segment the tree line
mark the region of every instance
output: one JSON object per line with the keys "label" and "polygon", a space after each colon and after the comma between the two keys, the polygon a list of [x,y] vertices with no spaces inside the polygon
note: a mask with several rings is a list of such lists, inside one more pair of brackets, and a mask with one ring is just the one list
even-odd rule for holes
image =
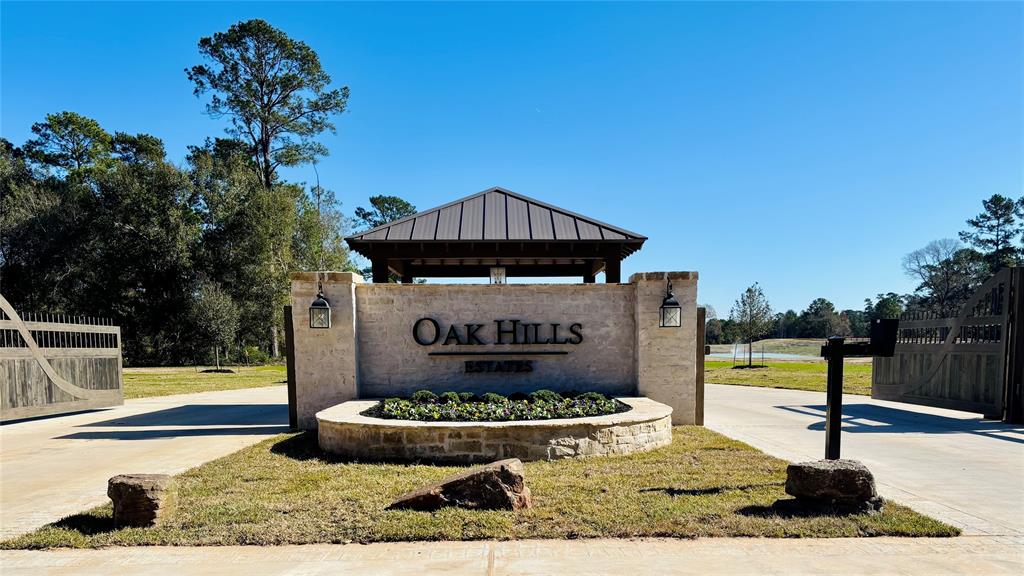
{"label": "tree line", "polygon": [[707,343],[747,343],[766,338],[824,338],[830,336],[867,337],[871,322],[878,318],[894,318],[907,311],[924,312],[941,317],[955,316],[980,286],[1002,268],[1024,265],[1024,196],[1016,200],[998,194],[982,201],[982,212],[966,221],[967,227],[954,238],[937,239],[906,255],[902,262],[904,272],[918,283],[913,293],[901,295],[891,292],[866,299],[863,310],[837,310],[832,302],[824,298],[816,298],[802,311],[774,312],[758,283],[747,288],[733,306],[728,318],[719,319],[713,309],[709,309],[706,330]]}
{"label": "tree line", "polygon": [[344,216],[334,191],[285,180],[278,168],[314,164],[329,152],[315,137],[335,129],[331,119],[347,109],[348,87],[334,89],[314,50],[261,20],[249,20],[198,41],[202,63],[185,70],[197,96],[205,99],[209,116],[229,119],[227,134],[190,146],[182,166],[169,161],[162,140],[152,134],[111,132],[87,116],[68,111],[50,114],[31,127],[33,137],[19,146],[0,137],[0,291],[18,310],[112,318],[122,329],[125,363],[139,365],[198,363],[221,360],[260,362],[280,355],[283,306],[288,302],[290,272],[314,270],[358,270],[342,241],[346,230],[370,226],[415,212],[414,207],[398,197],[372,196],[369,208],[357,208],[355,219]]}

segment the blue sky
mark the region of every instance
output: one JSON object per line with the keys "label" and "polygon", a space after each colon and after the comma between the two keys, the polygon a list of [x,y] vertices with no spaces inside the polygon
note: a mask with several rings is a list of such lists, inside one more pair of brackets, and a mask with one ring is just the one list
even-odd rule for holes
{"label": "blue sky", "polygon": [[[742,289],[758,280],[776,309],[803,309],[814,297],[825,296],[842,308],[857,308],[876,292],[913,290],[900,268],[900,257],[936,238],[954,236],[993,192],[1019,197],[1024,189],[1024,14],[1021,3],[858,3],[532,4],[126,3],[109,4],[3,3],[0,7],[0,135],[20,145],[30,136],[29,127],[49,112],[73,110],[96,119],[109,131],[144,132],[162,137],[172,158],[181,162],[189,145],[220,134],[223,124],[204,115],[182,69],[199,62],[196,41],[239,20],[260,17],[314,47],[336,84],[351,87],[350,110],[337,119],[338,133],[321,138],[332,152],[319,166],[321,183],[336,192],[349,214],[372,194],[398,194],[424,209],[496,184],[649,236],[644,249],[623,262],[623,274],[649,270],[698,270],[700,298],[725,316]],[[310,167],[285,172],[289,179],[313,181]]]}

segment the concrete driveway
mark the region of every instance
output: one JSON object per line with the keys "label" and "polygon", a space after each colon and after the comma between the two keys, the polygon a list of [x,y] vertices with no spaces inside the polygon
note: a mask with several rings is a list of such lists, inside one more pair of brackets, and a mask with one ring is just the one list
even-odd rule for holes
{"label": "concrete driveway", "polygon": [[[1024,427],[983,420],[980,415],[872,399],[864,396],[845,395],[841,456],[863,461],[873,472],[882,495],[960,528],[967,534],[1024,535]],[[705,395],[705,426],[781,458],[792,461],[821,459],[824,455],[825,393],[751,387],[707,384]]]}
{"label": "concrete driveway", "polygon": [[0,425],[0,537],[5,538],[30,531],[45,524],[109,501],[106,495],[107,478],[120,473],[157,473],[176,474],[288,430],[287,393],[284,386],[268,387],[129,400],[121,407]]}

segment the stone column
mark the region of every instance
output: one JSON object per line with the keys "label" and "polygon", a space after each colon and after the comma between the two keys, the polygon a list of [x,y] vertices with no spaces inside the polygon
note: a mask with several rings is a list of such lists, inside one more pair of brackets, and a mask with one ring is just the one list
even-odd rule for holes
{"label": "stone column", "polygon": [[318,411],[358,397],[355,327],[355,285],[364,282],[360,274],[345,272],[320,272],[320,279],[323,285],[323,292],[331,307],[332,325],[327,329],[310,329],[309,308],[317,293],[317,272],[299,272],[291,275],[291,298],[294,332],[294,344],[297,416],[299,429],[316,429],[315,415]]}
{"label": "stone column", "polygon": [[[696,306],[697,272],[645,272],[631,275],[630,282],[636,286],[636,324],[637,332],[636,353],[638,394],[673,407],[672,420],[674,425],[695,423],[697,414],[696,347],[697,310]],[[673,292],[681,307],[681,327],[659,327],[660,308],[666,293],[666,282],[672,281]]]}

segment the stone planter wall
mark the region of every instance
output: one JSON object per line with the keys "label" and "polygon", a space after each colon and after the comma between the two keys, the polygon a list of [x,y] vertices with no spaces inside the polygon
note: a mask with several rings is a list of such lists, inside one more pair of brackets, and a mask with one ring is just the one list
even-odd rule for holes
{"label": "stone planter wall", "polygon": [[427,422],[382,419],[360,415],[378,401],[349,401],[317,413],[319,446],[325,451],[348,459],[368,461],[421,461],[439,463],[476,463],[514,457],[527,461],[632,453],[650,450],[670,444],[672,439],[671,422],[672,408],[646,398],[618,398],[631,407],[630,411],[606,416],[570,419],[500,422]]}

